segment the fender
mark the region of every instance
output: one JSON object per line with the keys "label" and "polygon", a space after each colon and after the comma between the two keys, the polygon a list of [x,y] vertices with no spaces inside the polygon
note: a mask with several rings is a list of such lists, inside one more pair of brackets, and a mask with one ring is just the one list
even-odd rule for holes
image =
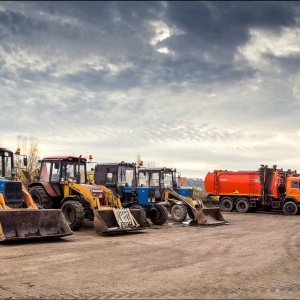
{"label": "fender", "polygon": [[34,182],[28,185],[28,189],[29,189],[35,186],[43,186],[46,192],[52,197],[57,197],[59,196],[50,183],[44,182]]}
{"label": "fender", "polygon": [[179,200],[176,200],[172,199],[172,201],[170,205],[170,209],[176,204],[181,205],[185,205],[185,203]]}
{"label": "fender", "polygon": [[287,196],[289,197],[285,197],[283,201],[283,205],[282,203],[283,206],[286,202],[290,201],[294,202],[300,209],[300,202],[297,201],[297,199],[291,196]]}
{"label": "fender", "polygon": [[61,201],[61,205],[67,201],[69,200],[76,201],[81,203],[80,198],[79,199],[78,195],[70,195],[68,196]]}

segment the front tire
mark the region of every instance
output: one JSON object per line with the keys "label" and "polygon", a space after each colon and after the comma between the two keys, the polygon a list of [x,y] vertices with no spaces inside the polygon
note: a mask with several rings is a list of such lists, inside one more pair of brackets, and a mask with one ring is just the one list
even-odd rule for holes
{"label": "front tire", "polygon": [[64,215],[71,230],[76,231],[81,227],[84,221],[85,215],[84,209],[82,205],[78,201],[74,201],[69,200],[65,202],[64,202],[61,208],[63,215]]}
{"label": "front tire", "polygon": [[53,202],[51,196],[50,197],[42,186],[33,186],[29,191],[30,194],[35,204],[41,206],[46,209],[50,209],[53,208]]}
{"label": "front tire", "polygon": [[150,217],[151,222],[156,225],[162,225],[167,222],[168,217],[168,213],[167,209],[163,206],[158,204],[155,204],[154,207],[155,208],[154,211],[151,212]]}
{"label": "front tire", "polygon": [[182,222],[186,220],[187,214],[187,210],[185,206],[183,205],[178,204],[174,204],[171,209],[171,215],[174,221],[177,222]]}
{"label": "front tire", "polygon": [[283,207],[283,212],[287,215],[296,215],[298,212],[298,207],[294,202],[290,201],[289,201],[285,203]]}

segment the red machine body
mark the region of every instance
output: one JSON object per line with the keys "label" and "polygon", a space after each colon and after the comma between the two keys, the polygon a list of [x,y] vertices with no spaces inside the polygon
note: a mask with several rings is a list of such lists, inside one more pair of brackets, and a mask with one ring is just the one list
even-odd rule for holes
{"label": "red machine body", "polygon": [[213,172],[209,172],[206,176],[204,183],[205,188],[206,192],[210,195],[217,196],[227,195],[238,196],[236,195],[245,196],[254,196],[258,197],[261,193],[261,188],[258,171],[228,171],[216,170]]}

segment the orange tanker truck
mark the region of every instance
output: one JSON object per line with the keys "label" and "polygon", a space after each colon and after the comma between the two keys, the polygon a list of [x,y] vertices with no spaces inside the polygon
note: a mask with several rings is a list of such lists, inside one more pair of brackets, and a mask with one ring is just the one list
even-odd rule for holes
{"label": "orange tanker truck", "polygon": [[297,214],[300,207],[300,178],[295,171],[278,169],[275,165],[271,169],[266,165],[262,165],[257,171],[230,171],[216,170],[207,174],[204,183],[206,192],[211,196],[219,196],[220,207],[222,211],[230,212],[236,209],[238,212],[245,213],[251,210],[255,211],[259,209],[264,208],[269,210],[274,209],[282,209],[286,215],[293,215]]}

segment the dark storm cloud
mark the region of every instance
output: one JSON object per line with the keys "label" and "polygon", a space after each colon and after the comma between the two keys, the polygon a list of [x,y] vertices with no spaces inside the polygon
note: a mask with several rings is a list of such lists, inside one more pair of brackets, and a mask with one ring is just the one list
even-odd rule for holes
{"label": "dark storm cloud", "polygon": [[237,47],[246,43],[249,39],[249,29],[253,27],[273,30],[278,31],[284,26],[292,27],[297,25],[297,16],[299,16],[299,4],[296,2],[285,2],[235,1],[231,2],[227,1],[215,2],[188,2],[182,1],[175,2],[169,1],[165,14],[167,24],[174,25],[179,29],[183,31],[185,35],[173,36],[159,43],[163,47],[168,47],[181,56],[191,55],[193,59],[203,61],[203,53],[209,53],[213,61],[217,63],[226,61],[228,65],[231,63],[235,54]]}
{"label": "dark storm cloud", "polygon": [[[8,51],[17,51],[15,47],[24,47],[45,57],[53,55],[67,57],[75,62],[90,55],[104,56],[111,62],[118,64],[125,61],[130,62],[132,66],[113,77],[110,70],[103,70],[97,71],[90,69],[76,71],[61,79],[67,84],[78,82],[82,85],[91,85],[103,88],[130,88],[151,82],[161,86],[169,83],[176,85],[184,80],[200,84],[206,84],[213,81],[235,80],[252,76],[253,72],[249,69],[237,70],[233,58],[238,46],[246,43],[249,38],[249,28],[253,26],[278,30],[283,26],[295,26],[296,22],[295,18],[297,2],[196,2],[190,1],[169,2],[165,5],[161,2],[116,2],[112,1],[96,2],[87,2],[77,1],[71,2],[21,2],[6,4],[10,8],[0,13],[0,29],[3,33],[2,37],[14,39],[18,44],[4,42],[2,47]],[[165,21],[170,26],[182,31],[182,34],[174,35],[159,42],[157,46],[166,47],[175,52],[174,56],[159,54],[149,43],[152,34],[147,21]],[[38,78],[47,78],[61,66],[59,60],[46,68],[45,73],[36,73]],[[19,11],[13,11],[14,5]],[[20,73],[20,77],[28,75]],[[46,13],[45,18],[40,13]],[[33,78],[33,74],[27,76]]]}

